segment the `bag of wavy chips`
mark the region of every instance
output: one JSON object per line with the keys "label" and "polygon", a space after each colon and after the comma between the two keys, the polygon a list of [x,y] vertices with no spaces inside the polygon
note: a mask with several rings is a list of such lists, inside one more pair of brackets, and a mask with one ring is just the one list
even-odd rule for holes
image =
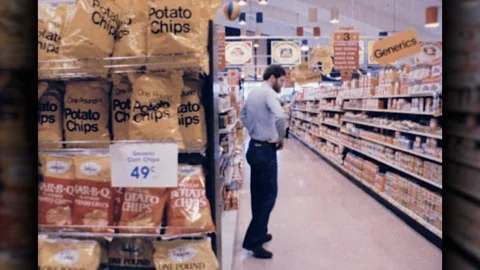
{"label": "bag of wavy chips", "polygon": [[191,233],[214,232],[215,228],[211,214],[210,203],[206,195],[205,179],[202,167],[198,165],[196,166],[179,164],[178,169],[178,187],[169,189],[169,197],[167,205],[167,227],[166,234],[186,234]]}
{"label": "bag of wavy chips", "polygon": [[112,74],[113,85],[111,97],[112,101],[111,105],[112,107],[112,133],[114,140],[128,140],[129,136],[130,115],[131,105],[132,85],[130,80],[128,76],[124,76],[116,74]]}
{"label": "bag of wavy chips", "polygon": [[[120,24],[120,17],[119,19],[120,8],[111,0],[77,0],[75,5],[67,11],[66,22],[63,30],[62,55],[67,59],[92,59],[110,57],[113,52],[115,37]],[[94,67],[99,69],[100,75],[107,76],[107,70],[102,68],[97,61],[89,61],[87,62],[76,62],[75,66],[90,68]],[[70,66],[71,63],[64,64]]]}
{"label": "bag of wavy chips", "polygon": [[145,63],[146,61],[145,57],[147,53],[147,35],[149,12],[149,0],[115,0],[115,3],[121,8],[120,17],[121,23],[116,35],[113,56],[116,57],[140,57],[140,58],[128,60],[123,60],[120,62],[133,63]]}
{"label": "bag of wavy chips", "polygon": [[181,141],[181,136],[179,131],[178,118],[177,114],[180,101],[183,84],[182,73],[178,72],[168,72],[164,73],[148,74],[141,75],[133,81],[133,91],[131,101],[131,105],[129,127],[129,139],[134,140],[170,140]]}
{"label": "bag of wavy chips", "polygon": [[63,156],[41,155],[40,158],[42,166],[41,169],[43,177],[43,180],[40,186],[38,198],[38,223],[41,224],[66,225],[71,225],[72,223],[73,201],[75,196],[74,175],[73,159],[71,157]]}
{"label": "bag of wavy chips", "polygon": [[200,149],[205,147],[207,142],[206,133],[205,111],[204,110],[201,99],[201,94],[204,83],[204,80],[190,76],[184,76],[184,86],[181,98],[181,103],[178,110],[179,126],[182,140],[179,143],[179,149]]}
{"label": "bag of wavy chips", "polygon": [[178,240],[154,242],[155,252],[153,256],[156,269],[158,270],[169,269],[190,269],[213,270],[220,270],[218,261],[212,249],[210,237],[202,240]]}
{"label": "bag of wavy chips", "polygon": [[150,228],[120,228],[120,232],[131,233],[158,233],[159,231],[158,227],[161,226],[164,209],[168,194],[166,189],[162,188],[126,188],[124,193],[121,216],[119,226],[134,227],[152,227]]}
{"label": "bag of wavy chips", "polygon": [[[183,66],[198,66],[199,59],[197,54],[201,53],[201,47],[203,43],[201,41],[203,28],[201,17],[201,11],[199,5],[202,0],[178,0],[174,1],[154,0],[149,0],[150,7],[149,12],[149,24],[147,34],[147,53],[149,56],[156,55],[162,55],[161,61],[173,61],[177,64]],[[159,58],[153,58],[148,62],[159,62]],[[154,70],[159,68],[154,66],[150,66],[147,68]],[[173,58],[166,57],[172,54],[178,54]]]}
{"label": "bag of wavy chips", "polygon": [[66,90],[64,98],[64,128],[66,141],[105,141],[105,143],[83,143],[81,144],[67,143],[67,148],[77,148],[75,147],[89,148],[108,147],[108,142],[110,139],[110,133],[108,128],[109,118],[109,107],[110,103],[109,90],[109,84],[105,81],[76,81],[66,83]]}
{"label": "bag of wavy chips", "polygon": [[99,228],[95,226],[114,226],[115,191],[111,186],[111,169],[109,156],[93,155],[77,155],[74,157],[75,175],[75,195],[73,217],[73,224],[80,225],[93,226],[90,228],[86,228],[85,231],[100,232],[113,232],[113,229]]}
{"label": "bag of wavy chips", "polygon": [[153,255],[154,249],[152,240],[147,238],[114,238],[110,244],[109,249],[109,258],[110,270],[137,269],[144,269],[146,270],[155,269],[153,259]]}
{"label": "bag of wavy chips", "polygon": [[[38,110],[38,133],[39,149],[50,148],[48,149],[62,148],[62,143],[50,143],[53,142],[58,142],[62,141],[63,135],[63,118],[62,114],[63,110],[63,94],[64,90],[61,85],[55,83],[47,84],[47,88],[39,99]],[[39,93],[44,86],[39,83]],[[40,142],[49,142],[49,144],[43,144]]]}
{"label": "bag of wavy chips", "polygon": [[101,257],[101,248],[99,243],[93,240],[60,239],[45,239],[38,247],[38,263],[39,269],[68,269],[97,270],[100,265]]}

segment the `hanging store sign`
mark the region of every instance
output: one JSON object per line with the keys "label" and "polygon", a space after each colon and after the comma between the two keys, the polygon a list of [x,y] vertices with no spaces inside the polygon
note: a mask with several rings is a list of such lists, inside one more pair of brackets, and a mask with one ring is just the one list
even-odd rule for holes
{"label": "hanging store sign", "polygon": [[364,54],[365,56],[365,51],[364,47],[365,47],[364,41],[360,40],[359,43],[359,65],[364,65],[365,63],[365,59]]}
{"label": "hanging store sign", "polygon": [[300,46],[298,42],[290,41],[272,41],[271,46],[272,64],[297,64],[301,62],[301,50]]}
{"label": "hanging store sign", "polygon": [[236,42],[225,42],[225,53],[226,65],[238,65],[251,64],[252,62],[253,50],[252,41],[240,41]]}
{"label": "hanging store sign", "polygon": [[216,28],[217,34],[217,49],[218,55],[217,53],[218,61],[218,70],[221,71],[225,70],[226,66],[225,51],[225,36],[224,27],[218,26],[217,24]]}
{"label": "hanging store sign", "polygon": [[329,57],[322,60],[322,70],[323,74],[330,74],[332,72],[333,68],[333,61],[331,57]]}
{"label": "hanging store sign", "polygon": [[324,47],[318,46],[314,48],[313,48],[309,54],[309,64],[310,66],[314,66],[317,65],[318,62],[324,62],[322,61],[326,58],[330,58],[329,53],[329,49],[328,47]]}
{"label": "hanging store sign", "polygon": [[333,46],[334,48],[334,66],[336,70],[357,70],[359,67],[359,32],[352,27],[340,27],[334,34]]}
{"label": "hanging store sign", "polygon": [[165,142],[161,143],[119,143],[110,145],[112,185],[114,187],[128,187],[151,188],[160,188],[177,187],[178,183],[177,173],[178,165],[178,144],[175,142]]}
{"label": "hanging store sign", "polygon": [[415,55],[421,51],[421,45],[418,39],[417,34],[414,28],[409,29],[394,35],[381,40],[377,41],[373,44],[373,56],[375,61],[381,65],[387,65],[404,58]]}

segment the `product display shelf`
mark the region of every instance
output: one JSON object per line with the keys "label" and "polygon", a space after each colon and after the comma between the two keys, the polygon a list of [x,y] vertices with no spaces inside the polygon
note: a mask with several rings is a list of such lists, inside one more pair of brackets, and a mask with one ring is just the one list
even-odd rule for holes
{"label": "product display shelf", "polygon": [[350,135],[355,137],[358,138],[378,144],[397,150],[424,158],[441,164],[442,163],[442,159],[423,154],[413,150],[400,147],[390,144],[379,141],[365,137],[366,136],[359,136],[352,134],[349,132],[345,130],[341,130],[342,133]]}
{"label": "product display shelf", "polygon": [[322,106],[321,111],[331,112],[344,113],[345,111],[340,108],[333,108],[323,107]]}
{"label": "product display shelf", "polygon": [[368,126],[395,131],[416,135],[433,138],[438,139],[442,139],[442,135],[441,134],[437,134],[421,132],[412,130],[406,130],[393,127],[384,125],[380,125],[367,122],[363,121],[360,121],[352,119],[346,118],[342,118],[341,121],[351,123]]}
{"label": "product display shelf", "polygon": [[219,132],[221,134],[227,134],[231,132],[232,132],[237,124],[239,120],[240,119],[237,119],[233,122],[235,123],[230,124],[230,125],[223,129],[220,129]]}
{"label": "product display shelf", "polygon": [[[219,148],[218,129],[218,121],[214,116],[218,114],[214,92],[214,80],[211,75],[205,77],[205,84],[201,90],[202,101],[205,112],[205,119],[215,119],[211,121],[205,121],[207,136],[206,149],[187,149],[179,151],[179,155],[191,156],[200,154],[200,159],[196,158],[194,164],[202,164],[204,168],[205,190],[211,209],[211,215],[217,230],[213,232],[170,234],[160,233],[160,230],[168,227],[151,227],[147,229],[159,230],[154,233],[118,233],[119,226],[99,226],[103,229],[112,229],[112,232],[86,232],[86,230],[73,225],[63,226],[59,228],[53,228],[46,225],[39,225],[39,235],[47,235],[51,237],[88,238],[105,238],[110,240],[114,238],[156,238],[169,239],[182,238],[187,239],[208,237],[212,239],[212,249],[217,255],[219,261],[221,261],[217,247],[221,244],[221,238],[218,233],[222,227],[217,222],[217,200],[218,189],[216,180],[218,173],[218,164],[220,160],[217,154]],[[91,59],[79,60],[75,59],[48,61],[39,61],[38,80],[53,80],[57,81],[82,79],[109,79],[110,75],[116,73],[126,74],[133,72],[151,72],[147,68],[152,67],[157,71],[181,70],[185,72],[200,72],[199,55],[179,54],[181,55],[168,55],[164,58],[152,56],[146,57],[112,57],[100,59]],[[58,143],[78,144],[77,148],[53,149],[40,150],[40,152],[60,153],[91,152],[97,151],[107,153],[109,149],[91,149],[81,148],[83,143],[95,143],[94,141],[82,142],[63,141]],[[213,42],[215,37],[212,21],[209,21],[208,48],[210,71],[214,68],[213,52],[216,42]],[[99,141],[98,143],[106,144],[115,143],[158,143],[167,142],[160,140],[152,141],[148,140],[142,141]],[[127,63],[130,61],[137,62],[142,59],[148,59],[147,63]],[[203,232],[203,228],[184,228],[187,229],[198,229]],[[129,229],[135,228],[129,225]]]}
{"label": "product display shelf", "polygon": [[343,144],[344,147],[354,151],[377,161],[392,168],[402,172],[406,174],[432,186],[437,188],[442,189],[442,184],[434,182],[434,181],[412,172],[401,167],[392,162],[387,161],[387,159],[380,157],[375,154],[368,153],[367,151],[357,149],[353,147]]}
{"label": "product display shelf", "polygon": [[291,110],[296,111],[297,111],[309,113],[314,114],[318,114],[321,112],[317,111],[312,111],[301,109],[300,109],[295,108]]}
{"label": "product display shelf", "polygon": [[133,73],[144,72],[153,69],[156,71],[175,70],[179,70],[193,72],[201,72],[200,62],[201,58],[199,54],[195,53],[192,54],[185,53],[181,54],[156,55],[146,56],[114,57],[79,59],[40,60],[38,60],[39,67],[38,70],[38,76],[39,80],[64,80],[87,79],[95,79],[108,78],[106,74],[127,73]]}
{"label": "product display shelf", "polygon": [[408,216],[421,225],[436,236],[442,239],[442,231],[427,222],[407,208],[401,205],[383,193],[378,191],[371,185],[360,179],[351,173],[342,166],[316,149],[300,138],[297,135],[293,134],[293,137],[300,141],[303,144],[312,151],[316,153],[325,159],[331,162],[338,169],[367,188],[385,201],[392,206],[393,206],[403,213]]}
{"label": "product display shelf", "polygon": [[357,111],[374,112],[391,113],[396,114],[400,114],[419,115],[423,115],[437,117],[441,116],[442,115],[434,112],[425,112],[405,111],[398,110],[380,109],[369,109],[359,108],[345,107],[343,108],[347,111]]}
{"label": "product display shelf", "polygon": [[418,92],[420,93],[416,93],[401,95],[387,95],[381,96],[383,95],[375,96],[361,96],[357,97],[347,96],[340,97],[344,100],[366,99],[380,99],[399,98],[410,98],[427,97],[431,97],[436,95],[439,93],[433,92]]}

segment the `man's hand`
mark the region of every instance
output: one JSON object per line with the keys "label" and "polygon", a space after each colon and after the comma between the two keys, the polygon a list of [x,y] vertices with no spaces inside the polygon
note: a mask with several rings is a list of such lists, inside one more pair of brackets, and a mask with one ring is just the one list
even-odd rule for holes
{"label": "man's hand", "polygon": [[282,150],[284,146],[284,143],[283,138],[281,141],[277,143],[277,145],[276,149],[278,150]]}

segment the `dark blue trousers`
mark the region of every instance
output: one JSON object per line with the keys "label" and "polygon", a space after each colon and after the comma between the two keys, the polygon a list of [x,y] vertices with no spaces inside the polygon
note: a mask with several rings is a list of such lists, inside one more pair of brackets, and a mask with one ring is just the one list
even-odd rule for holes
{"label": "dark blue trousers", "polygon": [[274,207],[277,196],[278,189],[277,182],[277,163],[276,144],[263,143],[251,140],[247,152],[246,157],[251,169],[251,179],[250,183],[251,197],[251,203],[252,219],[249,226],[242,246],[247,249],[253,249],[261,246],[266,237],[268,230],[268,225],[270,214]]}

